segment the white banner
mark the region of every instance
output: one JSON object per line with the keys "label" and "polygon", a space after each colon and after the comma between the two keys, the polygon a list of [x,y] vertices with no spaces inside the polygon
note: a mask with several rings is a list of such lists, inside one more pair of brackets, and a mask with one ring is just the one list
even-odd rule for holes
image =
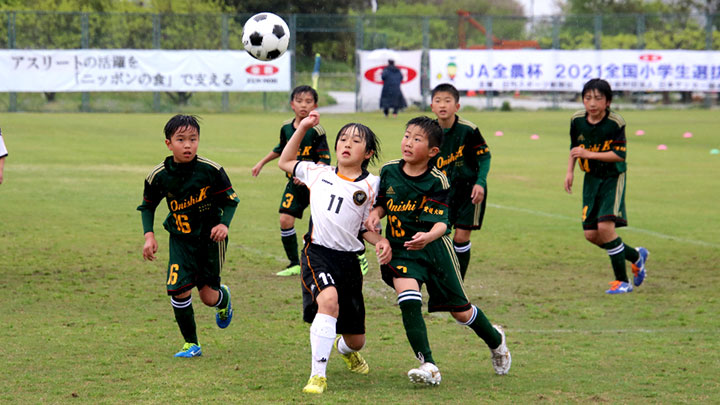
{"label": "white banner", "polygon": [[422,100],[420,79],[422,51],[397,51],[386,49],[371,51],[358,51],[360,66],[359,78],[360,82],[360,111],[370,111],[379,109],[379,101],[383,82],[381,76],[383,68],[387,66],[388,59],[394,60],[396,66],[403,74],[403,81],[400,89],[409,105]]}
{"label": "white banner", "polygon": [[544,91],[579,92],[586,81],[598,77],[608,80],[614,90],[645,91],[720,91],[720,51],[656,50],[430,50],[430,84],[432,88],[441,83],[451,83],[460,90],[529,91]]}
{"label": "white banner", "polygon": [[290,57],[289,52],[276,60],[267,62],[256,60],[244,51],[168,50],[0,50],[0,92],[103,92],[107,91],[130,92],[181,91],[196,92],[248,92],[255,91],[284,92],[290,90]]}

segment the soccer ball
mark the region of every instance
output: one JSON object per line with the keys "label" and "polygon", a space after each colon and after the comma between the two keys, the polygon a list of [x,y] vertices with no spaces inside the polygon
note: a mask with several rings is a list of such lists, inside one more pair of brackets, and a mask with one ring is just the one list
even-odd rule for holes
{"label": "soccer ball", "polygon": [[247,52],[252,56],[257,59],[265,61],[276,59],[285,53],[289,45],[290,33],[288,26],[282,18],[272,13],[264,12],[253,16],[244,24],[242,42]]}

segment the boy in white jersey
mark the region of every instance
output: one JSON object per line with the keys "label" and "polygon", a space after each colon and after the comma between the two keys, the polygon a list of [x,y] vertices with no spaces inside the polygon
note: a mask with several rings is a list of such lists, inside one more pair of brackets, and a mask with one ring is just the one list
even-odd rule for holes
{"label": "boy in white jersey", "polygon": [[[363,224],[373,206],[379,185],[379,178],[369,173],[366,169],[370,161],[377,158],[378,144],[375,134],[365,125],[353,123],[345,125],[338,133],[335,144],[337,167],[296,160],[296,150],[306,131],[319,123],[319,114],[315,110],[302,120],[279,158],[279,167],[304,183],[310,191],[311,217],[309,231],[305,236],[305,245],[301,253],[304,320],[311,324],[310,335],[312,354],[312,369],[310,378],[302,392],[321,394],[327,389],[326,368],[334,344],[351,372],[367,374],[370,368],[359,353],[365,343],[365,312],[362,291],[362,275],[357,255],[365,247],[359,236],[374,245],[379,262],[384,265],[392,259],[389,241],[376,232],[365,229]],[[336,338],[336,332],[342,335]]]}

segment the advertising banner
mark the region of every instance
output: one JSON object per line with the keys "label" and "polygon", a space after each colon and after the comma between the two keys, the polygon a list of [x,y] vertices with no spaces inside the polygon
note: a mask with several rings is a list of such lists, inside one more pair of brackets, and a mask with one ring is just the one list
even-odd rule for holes
{"label": "advertising banner", "polygon": [[0,92],[150,92],[163,91],[212,92],[252,92],[256,91],[283,92],[290,90],[290,57],[289,52],[276,60],[267,62],[254,59],[244,51],[167,50],[99,50],[78,49],[74,50],[0,50]]}
{"label": "advertising banner", "polygon": [[358,51],[360,66],[359,76],[360,86],[359,98],[361,111],[370,111],[379,109],[379,103],[383,82],[381,77],[382,71],[388,64],[389,59],[394,60],[396,66],[403,74],[403,81],[401,85],[401,90],[409,106],[410,104],[422,101],[421,88],[421,63],[422,51],[398,51],[387,49],[379,49],[372,51]]}
{"label": "advertising banner", "polygon": [[614,90],[641,91],[706,91],[715,92],[720,90],[720,51],[656,50],[431,50],[429,59],[431,88],[441,83],[453,83],[458,90],[535,91],[579,92],[588,80],[599,77],[608,81]]}

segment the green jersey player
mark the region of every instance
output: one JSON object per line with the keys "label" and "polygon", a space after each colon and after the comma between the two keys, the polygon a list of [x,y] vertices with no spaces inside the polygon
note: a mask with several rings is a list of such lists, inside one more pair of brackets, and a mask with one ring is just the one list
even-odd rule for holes
{"label": "green jersey player", "polygon": [[448,311],[458,322],[471,328],[491,349],[493,366],[497,374],[505,374],[509,371],[511,360],[502,328],[491,324],[480,309],[470,303],[464,288],[457,259],[449,237],[448,206],[447,201],[450,185],[445,175],[428,162],[438,154],[442,140],[442,129],[435,121],[427,117],[419,117],[409,121],[401,143],[402,159],[389,162],[381,169],[377,203],[366,222],[367,229],[378,229],[380,218],[387,215],[386,236],[392,248],[392,257],[389,264],[382,266],[382,278],[387,284],[395,289],[407,337],[414,353],[421,363],[420,367],[409,370],[408,376],[413,383],[436,385],[440,383],[441,377],[432,355],[422,314],[422,295],[420,291],[422,284],[427,285],[429,311]]}
{"label": "green jersey player", "polygon": [[143,257],[147,260],[155,260],[158,246],[154,233],[154,213],[161,200],[165,197],[169,211],[163,225],[170,234],[169,243],[169,261],[167,271],[167,292],[170,297],[176,320],[185,341],[183,348],[175,357],[194,357],[202,354],[197,335],[191,296],[192,287],[197,287],[203,304],[216,308],[216,323],[221,328],[225,328],[230,324],[233,311],[228,287],[220,284],[220,275],[225,257],[228,229],[238,203],[238,198],[223,168],[218,164],[197,155],[200,131],[196,117],[187,115],[176,115],[169,120],[165,127],[165,143],[172,154],[150,172],[145,180],[142,204],[138,208],[141,214],[145,238]]}
{"label": "green jersey player", "polygon": [[611,294],[621,294],[633,291],[626,272],[626,260],[631,262],[634,275],[633,282],[634,286],[640,286],[646,275],[645,263],[649,255],[648,249],[641,247],[635,249],[624,243],[615,231],[616,227],[622,227],[627,225],[625,205],[626,150],[625,122],[620,115],[610,110],[612,91],[608,82],[601,79],[592,79],[585,84],[582,91],[583,103],[586,109],[576,112],[572,117],[570,127],[571,147],[564,186],[567,192],[571,194],[576,160],[584,173],[582,222],[585,236],[588,241],[606,250],[609,256],[615,277],[606,293]]}
{"label": "green jersey player", "polygon": [[436,159],[436,165],[448,178],[451,184],[451,190],[449,198],[449,224],[455,227],[455,233],[453,238],[454,248],[460,263],[461,276],[464,279],[470,260],[471,250],[471,231],[481,229],[485,213],[487,192],[487,176],[490,168],[491,156],[486,142],[475,124],[456,115],[460,107],[459,100],[459,92],[452,84],[440,84],[433,89],[431,95],[431,108],[437,117],[437,121],[444,131],[443,141]]}
{"label": "green jersey player", "polygon": [[[287,172],[288,181],[282,196],[279,209],[281,234],[281,240],[290,265],[275,274],[282,276],[300,275],[300,265],[296,232],[294,226],[296,218],[302,218],[304,210],[309,206],[309,192],[307,186]],[[285,147],[302,120],[308,116],[311,111],[317,108],[318,94],[311,86],[303,85],[295,88],[292,92],[290,98],[290,105],[295,114],[294,118],[284,122],[280,132],[280,142],[252,168],[252,176],[258,176],[264,165],[280,156]],[[306,132],[297,149],[297,161],[310,161],[330,165],[331,159],[324,128],[318,124]]]}

